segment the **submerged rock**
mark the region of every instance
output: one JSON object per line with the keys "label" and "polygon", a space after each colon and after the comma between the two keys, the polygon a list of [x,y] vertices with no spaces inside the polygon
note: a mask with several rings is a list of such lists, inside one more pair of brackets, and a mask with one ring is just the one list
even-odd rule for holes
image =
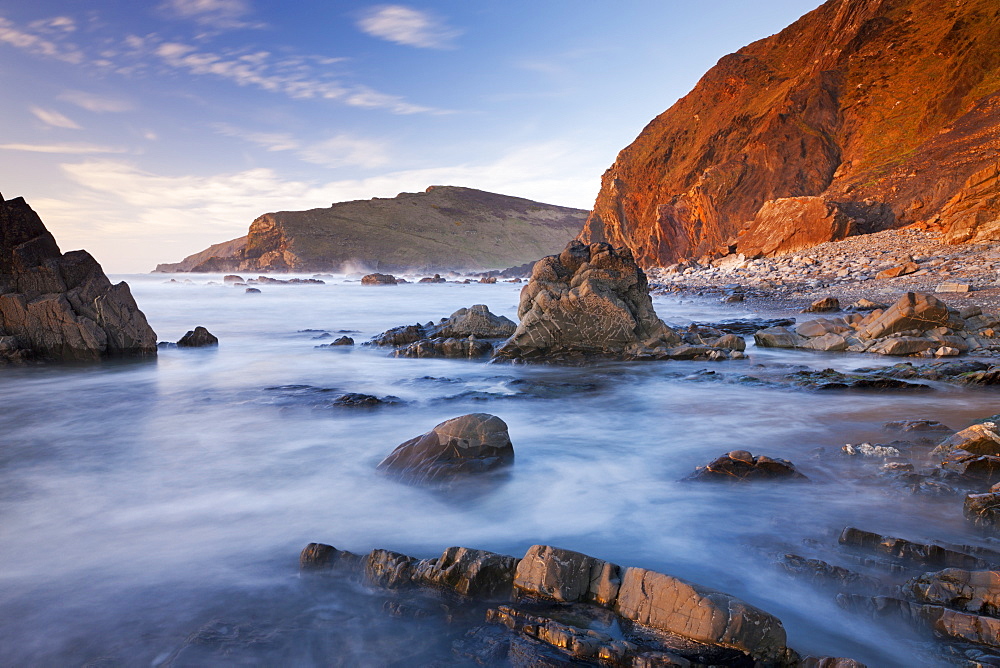
{"label": "submerged rock", "polygon": [[508,318],[491,313],[485,305],[480,304],[467,308],[460,308],[447,318],[443,318],[437,323],[417,324],[397,327],[386,331],[372,339],[371,345],[396,347],[395,357],[439,357],[472,358],[488,355],[494,350],[492,340],[506,339],[517,329],[515,323]]}
{"label": "submerged rock", "polygon": [[607,243],[584,244],[572,240],[561,254],[546,257],[535,264],[530,281],[522,290],[518,312],[520,323],[511,337],[496,353],[495,358],[513,360],[549,360],[587,356],[625,358],[680,344],[680,337],[656,316],[648,291],[648,280],[627,249],[614,249]]}
{"label": "submerged rock", "polygon": [[112,284],[92,256],[83,250],[62,253],[38,216],[22,198],[4,200],[0,195],[0,359],[21,360],[31,358],[73,361],[84,361],[113,356],[156,356],[156,336],[138,307],[126,282]]}
{"label": "submerged rock", "polygon": [[807,479],[804,475],[796,471],[792,463],[782,459],[774,459],[762,455],[756,457],[746,451],[733,451],[720,457],[704,467],[699,468],[684,480],[711,481],[741,481],[765,479]]}
{"label": "submerged rock", "polygon": [[206,347],[217,346],[219,342],[218,338],[213,335],[204,327],[199,326],[192,330],[188,331],[181,339],[176,342],[177,347]]}
{"label": "submerged rock", "polygon": [[969,494],[965,496],[963,507],[963,513],[966,519],[977,525],[993,529],[1000,528],[1000,485],[994,485],[989,492],[978,494]]}
{"label": "submerged rock", "polygon": [[435,482],[461,475],[485,473],[512,464],[514,460],[514,450],[510,440],[506,423],[498,417],[483,413],[475,413],[447,420],[428,432],[403,443],[399,446],[377,466],[377,470],[394,474],[407,481],[420,483]]}

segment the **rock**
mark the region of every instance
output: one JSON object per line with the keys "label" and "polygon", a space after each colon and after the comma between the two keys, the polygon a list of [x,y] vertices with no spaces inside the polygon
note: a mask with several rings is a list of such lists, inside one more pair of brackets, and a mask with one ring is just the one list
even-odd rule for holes
{"label": "rock", "polygon": [[319,543],[311,543],[300,553],[300,571],[327,571],[340,566],[357,567],[360,563],[361,557],[346,551],[339,550],[330,545]]}
{"label": "rock", "polygon": [[811,339],[803,343],[799,347],[806,349],[810,349],[819,351],[836,352],[848,350],[849,344],[843,335],[832,333],[828,333]]}
{"label": "rock", "polygon": [[948,433],[952,432],[953,430],[936,420],[902,420],[886,422],[882,426],[883,429],[889,431],[897,431],[905,433],[910,432],[925,432]]}
{"label": "rock", "polygon": [[993,455],[978,455],[969,453],[963,450],[954,450],[947,455],[941,463],[942,469],[953,472],[961,476],[972,480],[983,481],[992,484],[1000,481],[1000,457]]}
{"label": "rock", "polygon": [[352,346],[356,343],[353,338],[346,336],[341,336],[333,341],[329,346]]}
{"label": "rock", "polygon": [[461,475],[485,473],[512,464],[514,460],[514,451],[508,434],[507,425],[498,417],[482,413],[475,413],[451,419],[440,424],[430,431],[403,443],[378,465],[377,470],[394,474],[407,481],[420,483],[435,482]]}
{"label": "rock", "polygon": [[935,289],[935,293],[965,293],[970,291],[971,287],[969,284],[951,281],[952,282],[944,282],[938,285]]}
{"label": "rock", "polygon": [[943,346],[934,351],[935,357],[951,357],[960,355],[961,351],[957,348]]}
{"label": "rock", "polygon": [[790,462],[780,459],[773,459],[762,455],[755,457],[747,451],[733,451],[720,457],[705,467],[699,469],[684,480],[713,481],[739,481],[769,479],[805,479],[804,475],[798,473]]}
{"label": "rock", "polygon": [[859,329],[858,336],[863,339],[878,339],[908,330],[926,331],[949,323],[949,313],[946,304],[930,295],[908,292],[876,319]]}
{"label": "rock", "polygon": [[206,347],[217,346],[219,342],[218,338],[213,335],[204,327],[198,326],[193,330],[189,331],[179,340],[175,343],[179,347]]}
{"label": "rock", "polygon": [[493,345],[488,341],[480,340],[470,336],[464,339],[444,338],[423,339],[400,348],[395,351],[394,356],[398,357],[421,358],[476,358],[488,355],[493,351]]}
{"label": "rock", "polygon": [[852,456],[858,456],[870,458],[879,458],[898,457],[902,454],[898,449],[894,447],[868,443],[862,443],[857,445],[845,444],[841,450],[846,454]]}
{"label": "rock", "polygon": [[382,398],[372,395],[357,393],[348,393],[340,396],[331,402],[333,406],[350,407],[371,407],[402,403],[399,398],[391,395]]}
{"label": "rock", "polygon": [[410,344],[420,340],[428,338],[428,330],[423,326],[419,324],[400,326],[386,331],[372,339],[371,343],[374,345],[385,346],[401,346]]}
{"label": "rock", "polygon": [[458,310],[428,333],[429,337],[462,338],[472,336],[483,339],[500,338],[507,338],[514,334],[517,326],[513,321],[504,316],[499,316],[490,312],[486,305],[479,304],[468,308],[463,308]]}
{"label": "rock", "polygon": [[31,357],[67,361],[86,361],[115,356],[156,356],[156,336],[136,304],[126,283],[111,284],[101,267],[86,251],[74,251],[63,254],[37,214],[20,198],[5,201],[0,196],[0,335],[5,341],[0,359],[22,360]]}
{"label": "rock", "polygon": [[777,327],[771,327],[755,332],[754,337],[755,345],[762,347],[787,348],[794,348],[798,347],[804,343],[806,339],[788,330],[786,327],[779,326]]}
{"label": "rock", "polygon": [[944,441],[933,450],[931,454],[943,457],[959,450],[969,453],[980,455],[1000,455],[1000,428],[992,421],[979,424],[975,424],[956,433]]}
{"label": "rock", "polygon": [[497,284],[497,276],[488,276],[486,277],[482,277],[479,281],[479,283],[484,284]]}
{"label": "rock", "polygon": [[641,568],[627,568],[624,572],[614,610],[621,616],[649,627],[702,642],[737,649],[760,661],[777,663],[786,652],[786,634],[781,622],[774,616],[731,596],[660,573]]}
{"label": "rock", "polygon": [[446,279],[442,278],[439,274],[434,274],[433,277],[426,277],[422,278],[417,282],[422,283],[445,283]]}
{"label": "rock", "polygon": [[895,278],[904,275],[910,274],[919,270],[921,268],[915,263],[909,262],[904,264],[895,266],[881,271],[876,274],[876,279],[884,279]]}
{"label": "rock", "polygon": [[241,276],[237,275],[226,275],[223,279],[223,283],[227,285],[244,284],[245,280]]}
{"label": "rock", "polygon": [[810,304],[810,306],[803,310],[803,313],[814,312],[824,312],[839,311],[841,307],[838,299],[833,297],[827,297],[817,300]]}
{"label": "rock", "polygon": [[248,287],[245,291],[246,294],[261,294],[261,290],[257,288],[253,287]]}
{"label": "rock", "polygon": [[972,571],[955,568],[950,568],[937,572],[925,573],[907,582],[903,587],[904,592],[920,603],[939,605],[979,615],[1000,616],[1000,572],[988,570],[982,571]]}
{"label": "rock", "polygon": [[530,548],[518,565],[513,584],[516,591],[522,595],[537,596],[563,602],[589,602],[609,607],[617,597],[621,580],[619,566],[580,553],[544,545],[535,545]]}
{"label": "rock", "polygon": [[362,277],[361,282],[362,285],[397,285],[397,280],[394,276],[389,274],[371,273]]}
{"label": "rock", "polygon": [[977,525],[990,528],[1000,528],[1000,493],[992,490],[987,493],[966,495],[963,507],[963,513],[966,519]]}
{"label": "rock", "polygon": [[872,311],[878,309],[886,309],[885,305],[863,298],[851,304],[848,309],[856,311]]}
{"label": "rock", "polygon": [[907,540],[879,534],[847,526],[843,531],[839,539],[840,544],[864,551],[926,566],[945,568],[949,567],[970,569],[987,568],[991,564],[981,558],[936,545],[916,543]]}
{"label": "rock", "polygon": [[448,547],[439,558],[420,561],[413,565],[412,579],[421,583],[452,590],[460,594],[481,599],[505,598],[509,596],[519,560],[513,557],[482,550],[477,550],[461,547]]}
{"label": "rock", "polygon": [[646,276],[635,263],[630,252],[603,244],[584,245],[573,240],[561,254],[546,257],[535,264],[530,282],[522,289],[518,314],[521,321],[513,335],[494,355],[500,359],[554,359],[566,357],[593,356],[622,358],[651,348],[673,346],[680,342],[679,336],[660,321],[656,315],[649,296]]}
{"label": "rock", "polygon": [[916,354],[937,347],[935,342],[918,337],[906,336],[900,336],[886,339],[870,349],[870,352],[891,356],[900,356]]}

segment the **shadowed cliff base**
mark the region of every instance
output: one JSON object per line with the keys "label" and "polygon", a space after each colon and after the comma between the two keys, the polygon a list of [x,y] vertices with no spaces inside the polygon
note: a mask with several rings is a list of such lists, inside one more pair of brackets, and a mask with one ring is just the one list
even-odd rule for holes
{"label": "shadowed cliff base", "polygon": [[432,186],[422,193],[401,193],[394,198],[377,198],[332,204],[331,208],[268,213],[253,221],[248,236],[217,244],[178,263],[157,265],[156,272],[207,272],[252,271],[279,272],[350,271],[380,271],[384,272],[500,269],[521,265],[560,250],[571,239],[578,234],[589,212],[467,188],[448,186]]}

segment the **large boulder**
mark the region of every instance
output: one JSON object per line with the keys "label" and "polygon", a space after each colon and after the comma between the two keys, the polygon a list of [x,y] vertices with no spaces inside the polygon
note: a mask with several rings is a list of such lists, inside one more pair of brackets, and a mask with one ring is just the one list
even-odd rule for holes
{"label": "large boulder", "polygon": [[156,336],[134,300],[126,283],[112,284],[96,261],[84,250],[62,253],[38,216],[21,197],[6,202],[0,195],[0,336],[5,342],[0,348],[16,349],[17,354],[5,355],[0,349],[0,358],[20,356],[59,360],[93,360],[108,356],[151,356],[156,354]]}
{"label": "large boulder", "polygon": [[377,470],[396,475],[407,481],[420,483],[441,481],[460,475],[483,473],[512,464],[514,460],[514,451],[510,440],[506,423],[497,416],[483,413],[474,413],[447,420],[428,432],[407,441],[400,445],[377,466]]}
{"label": "large boulder", "polygon": [[680,342],[680,337],[656,316],[648,291],[648,280],[627,248],[614,248],[606,243],[584,244],[572,240],[560,254],[546,257],[536,263],[530,281],[522,290],[518,312],[520,323],[511,337],[496,353],[496,357],[504,359],[552,359],[583,356],[628,357],[658,348],[665,349]]}
{"label": "large boulder", "polygon": [[179,347],[211,347],[218,346],[219,341],[217,337],[212,334],[203,326],[197,326],[194,330],[190,330],[175,344]]}
{"label": "large boulder", "polygon": [[981,615],[1000,616],[1000,571],[992,570],[967,570],[956,568],[949,568],[938,572],[925,573],[907,582],[904,588],[905,592],[921,603],[944,606]]}
{"label": "large boulder", "polygon": [[947,305],[931,295],[911,292],[906,294],[876,319],[858,331],[858,337],[864,339],[876,339],[886,337],[896,333],[908,330],[924,331],[948,324],[950,318]]}
{"label": "large boulder", "polygon": [[543,597],[563,602],[590,602],[606,606],[616,601],[621,581],[620,566],[576,552],[545,545],[535,545],[530,548],[518,565],[513,584],[517,592],[522,595]]}
{"label": "large boulder", "polygon": [[995,422],[986,422],[975,424],[952,435],[937,446],[931,453],[944,457],[956,452],[961,451],[978,455],[1000,455],[1000,429]]}

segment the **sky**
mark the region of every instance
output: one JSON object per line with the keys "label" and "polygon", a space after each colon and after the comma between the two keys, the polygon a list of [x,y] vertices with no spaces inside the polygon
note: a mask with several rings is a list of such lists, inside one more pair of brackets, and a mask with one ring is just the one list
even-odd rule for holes
{"label": "sky", "polygon": [[591,209],[604,171],[650,120],[681,98],[720,57],[778,31],[820,4],[820,0],[629,0],[614,3],[595,0],[456,0],[389,4],[343,0],[280,2],[276,0],[36,0],[0,0],[0,191],[7,200],[22,195],[39,214],[64,251],[86,248],[110,273],[139,273],[245,234],[252,220],[266,212],[326,207],[335,202],[421,191],[432,185],[465,186],[584,209]]}

